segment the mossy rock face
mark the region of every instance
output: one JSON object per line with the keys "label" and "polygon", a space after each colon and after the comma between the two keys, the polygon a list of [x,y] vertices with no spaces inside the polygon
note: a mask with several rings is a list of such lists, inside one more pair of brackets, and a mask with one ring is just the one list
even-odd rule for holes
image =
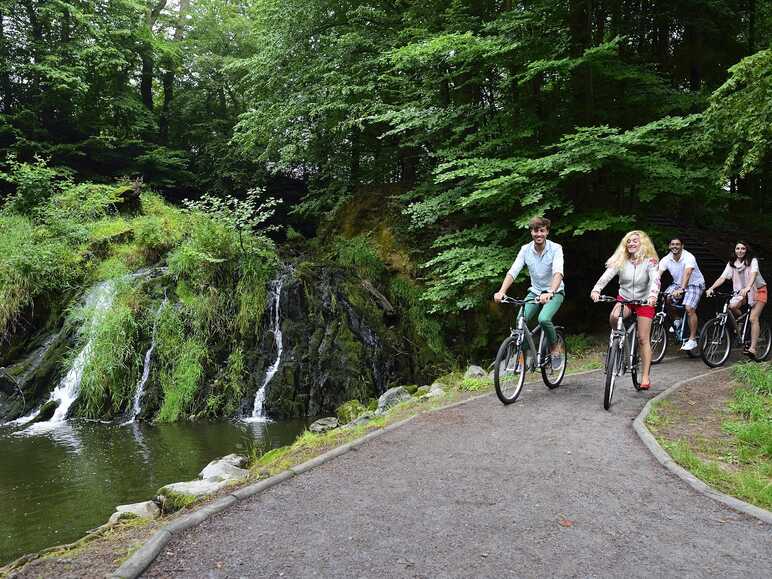
{"label": "mossy rock face", "polygon": [[428,394],[430,390],[429,386],[420,386],[416,391],[412,393],[414,397],[419,397],[423,395]]}
{"label": "mossy rock face", "polygon": [[[282,362],[267,388],[265,406],[267,413],[274,418],[329,415],[346,402],[354,399],[363,400],[377,397],[392,385],[412,379],[413,369],[408,357],[398,355],[404,348],[402,336],[384,323],[384,313],[374,296],[353,273],[337,266],[311,266],[307,261],[301,271],[296,270],[284,282],[280,304],[283,345]],[[271,317],[265,316],[263,337],[250,369],[256,389],[277,356]],[[254,398],[254,389],[245,400],[245,406]]]}
{"label": "mossy rock face", "polygon": [[412,385],[404,385],[403,388],[411,395],[415,395],[417,390],[418,390],[419,386],[414,384]]}

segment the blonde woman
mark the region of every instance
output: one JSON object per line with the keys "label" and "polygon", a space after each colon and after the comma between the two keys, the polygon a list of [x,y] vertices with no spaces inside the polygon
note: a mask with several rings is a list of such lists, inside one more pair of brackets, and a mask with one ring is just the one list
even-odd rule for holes
{"label": "blonde woman", "polygon": [[610,323],[612,328],[616,327],[620,312],[626,319],[633,312],[638,316],[638,336],[642,367],[641,390],[650,389],[650,374],[651,360],[650,331],[660,286],[658,267],[658,256],[648,235],[642,231],[634,230],[625,235],[614,253],[606,262],[606,270],[592,289],[591,298],[595,303],[599,300],[601,292],[614,277],[618,275],[619,289],[619,299],[647,301],[647,305],[615,305],[610,316]]}

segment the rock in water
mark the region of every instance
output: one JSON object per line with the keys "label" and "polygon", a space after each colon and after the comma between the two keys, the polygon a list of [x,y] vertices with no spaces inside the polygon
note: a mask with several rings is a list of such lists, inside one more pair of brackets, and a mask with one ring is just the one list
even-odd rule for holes
{"label": "rock in water", "polygon": [[377,413],[382,413],[402,402],[411,399],[411,396],[407,390],[401,386],[388,389],[384,394],[379,397]]}
{"label": "rock in water", "polygon": [[464,375],[464,378],[484,378],[488,376],[487,372],[479,366],[475,365],[470,365],[467,369]]}
{"label": "rock in water", "polygon": [[339,427],[339,420],[335,417],[327,417],[318,420],[311,424],[309,428],[310,432],[320,433],[328,431]]}

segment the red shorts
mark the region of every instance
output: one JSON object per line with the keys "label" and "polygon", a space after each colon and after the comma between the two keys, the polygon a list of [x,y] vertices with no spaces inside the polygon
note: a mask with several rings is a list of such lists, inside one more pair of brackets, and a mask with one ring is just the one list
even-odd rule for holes
{"label": "red shorts", "polygon": [[[655,307],[647,305],[640,305],[626,304],[627,309],[628,308],[639,317],[653,319],[655,315]],[[626,299],[619,295],[618,295],[616,300],[621,301]]]}

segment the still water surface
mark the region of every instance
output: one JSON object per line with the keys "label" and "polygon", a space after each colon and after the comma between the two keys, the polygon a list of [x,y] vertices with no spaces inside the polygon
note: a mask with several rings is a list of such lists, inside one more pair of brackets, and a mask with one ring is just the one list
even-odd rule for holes
{"label": "still water surface", "polygon": [[297,421],[240,423],[234,422],[149,425],[137,423],[122,426],[94,422],[70,421],[51,431],[30,436],[20,436],[18,429],[0,426],[0,565],[26,553],[76,540],[87,531],[106,522],[116,505],[150,500],[161,486],[173,482],[195,479],[200,471],[209,461],[233,452],[246,453],[255,448],[263,452],[292,442],[311,421]]}

